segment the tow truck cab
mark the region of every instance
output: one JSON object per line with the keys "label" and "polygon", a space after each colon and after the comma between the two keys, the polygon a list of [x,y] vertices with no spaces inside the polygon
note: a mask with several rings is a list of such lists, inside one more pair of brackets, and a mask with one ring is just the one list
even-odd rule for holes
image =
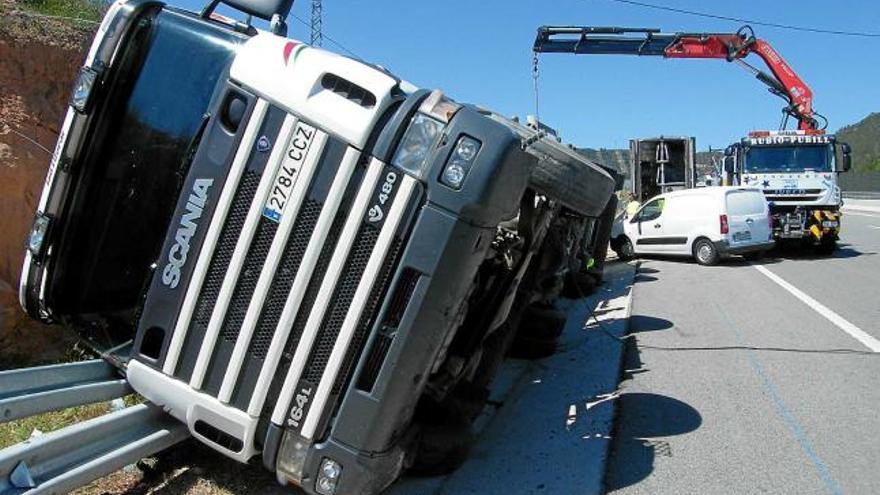
{"label": "tow truck cab", "polygon": [[840,230],[840,208],[842,197],[838,182],[838,174],[850,170],[850,146],[820,131],[793,131],[755,131],[725,150],[722,177],[725,184],[759,187],[763,190],[769,204],[774,222],[774,235],[776,239],[804,239],[816,244],[832,249]]}
{"label": "tow truck cab", "polygon": [[[258,455],[281,482],[297,484],[310,493],[375,493],[385,488],[403,469],[412,435],[409,424],[431,377],[465,374],[463,349],[470,350],[504,321],[541,238],[560,207],[526,191],[537,158],[525,148],[538,144],[549,161],[554,153],[581,166],[581,160],[555,142],[542,144],[539,134],[484,110],[450,101],[441,92],[416,89],[381,69],[246,26],[180,10],[149,0],[115,2],[101,25],[76,85],[29,237],[20,293],[22,306],[34,317],[73,326],[100,351],[109,351],[135,390],[188,426],[191,435],[218,451],[243,463]],[[598,167],[586,164],[581,214],[599,218],[611,195],[615,181]],[[277,31],[291,3],[228,3],[272,22]],[[486,323],[458,340],[457,331],[473,319]],[[519,233],[498,226],[523,224],[523,218],[537,220]],[[438,380],[437,395],[456,382]],[[482,308],[471,300],[479,296],[493,303]]]}

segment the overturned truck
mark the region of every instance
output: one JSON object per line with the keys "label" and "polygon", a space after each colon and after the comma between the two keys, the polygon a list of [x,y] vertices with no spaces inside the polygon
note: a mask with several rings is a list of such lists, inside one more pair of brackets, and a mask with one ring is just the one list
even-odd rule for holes
{"label": "overturned truck", "polygon": [[[198,15],[148,0],[114,3],[103,21],[76,84],[29,237],[20,290],[21,304],[32,317],[72,326],[104,358],[97,361],[0,373],[3,421],[72,405],[139,392],[145,403],[0,451],[0,493],[63,492],[191,436],[241,463],[257,458],[284,484],[300,485],[307,493],[378,493],[409,468],[431,473],[454,467],[470,437],[470,424],[482,408],[498,365],[509,350],[552,346],[565,317],[552,309],[570,273],[589,262],[597,231],[606,237],[614,212],[613,177],[543,132],[475,106],[456,103],[437,90],[418,89],[380,68],[287,39],[284,21],[291,2],[227,0],[230,6],[271,21],[271,33],[212,14],[216,1]],[[530,312],[541,314],[541,328],[530,323]]]}

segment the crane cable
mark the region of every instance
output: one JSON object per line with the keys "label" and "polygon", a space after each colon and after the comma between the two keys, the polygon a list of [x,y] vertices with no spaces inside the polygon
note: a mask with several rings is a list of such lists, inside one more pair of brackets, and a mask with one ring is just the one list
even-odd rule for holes
{"label": "crane cable", "polygon": [[534,97],[534,108],[535,116],[536,120],[540,122],[539,105],[539,60],[538,51],[533,51],[532,68],[533,87]]}

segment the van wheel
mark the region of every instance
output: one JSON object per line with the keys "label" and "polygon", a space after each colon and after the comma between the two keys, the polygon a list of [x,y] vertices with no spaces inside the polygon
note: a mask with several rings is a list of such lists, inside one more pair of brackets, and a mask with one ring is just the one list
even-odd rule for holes
{"label": "van wheel", "polygon": [[635,258],[635,253],[634,248],[632,242],[629,238],[625,236],[620,236],[616,242],[617,246],[615,250],[617,254],[619,259],[623,261],[627,261],[631,260]]}
{"label": "van wheel", "polygon": [[719,254],[713,243],[707,239],[698,239],[693,246],[693,256],[699,264],[706,266],[716,265],[719,259]]}

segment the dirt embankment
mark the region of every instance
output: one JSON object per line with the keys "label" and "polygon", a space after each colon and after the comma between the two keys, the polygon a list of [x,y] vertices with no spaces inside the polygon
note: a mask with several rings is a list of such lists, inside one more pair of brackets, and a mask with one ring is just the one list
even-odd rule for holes
{"label": "dirt embankment", "polygon": [[17,4],[8,0],[0,0],[0,369],[16,364],[59,359],[58,353],[70,343],[70,337],[58,328],[49,327],[32,322],[23,315],[17,303],[17,290],[24,250],[24,240],[33,218],[51,154],[62,121],[73,80],[84,58],[95,26],[91,24],[73,25],[67,22],[31,16]]}

